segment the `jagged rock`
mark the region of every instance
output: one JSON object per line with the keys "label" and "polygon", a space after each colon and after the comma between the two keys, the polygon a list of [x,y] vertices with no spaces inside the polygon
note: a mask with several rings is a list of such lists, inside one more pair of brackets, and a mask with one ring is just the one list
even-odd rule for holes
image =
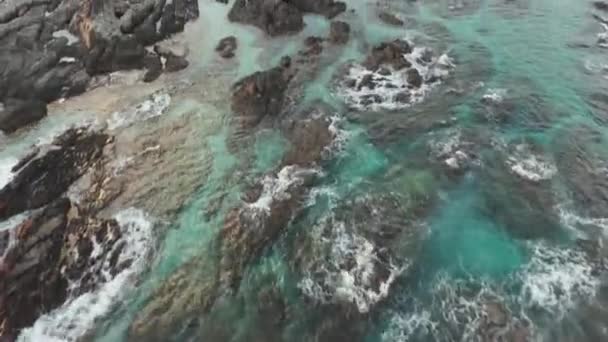
{"label": "jagged rock", "polygon": [[144,75],[143,82],[151,82],[157,79],[161,75],[163,70],[163,66],[161,58],[158,54],[154,54],[148,53],[145,58],[143,62],[146,67],[147,71]]}
{"label": "jagged rock", "polygon": [[276,36],[285,34],[298,32],[303,29],[304,25],[301,11],[289,2],[278,0],[236,0],[228,15],[228,19],[233,22],[238,22],[256,26],[272,36]]}
{"label": "jagged rock", "polygon": [[348,42],[350,35],[350,27],[348,23],[341,21],[332,21],[330,27],[330,32],[329,39],[332,43],[337,44],[345,44]]}
{"label": "jagged rock", "polygon": [[47,111],[46,104],[43,102],[35,99],[27,100],[23,100],[12,98],[4,100],[3,106],[0,107],[0,130],[6,133],[10,133],[22,127],[37,121],[41,119],[47,115]]}
{"label": "jagged rock", "polygon": [[[14,228],[15,242],[0,260],[3,266],[0,272],[0,303],[5,304],[0,307],[0,336],[7,337],[15,336],[22,328],[29,326],[41,315],[61,305],[68,297],[68,280],[79,281],[80,286],[71,290],[73,295],[90,290],[96,286],[101,267],[105,267],[103,262],[91,262],[94,241],[99,249],[96,253],[97,260],[111,260],[111,253],[121,253],[115,245],[121,236],[117,222],[113,220],[101,220],[79,212],[78,208],[67,199],[63,198],[52,203],[44,209],[36,213]],[[124,265],[110,265],[110,272],[117,273]]]}
{"label": "jagged rock", "polygon": [[372,49],[372,51],[363,64],[367,68],[370,70],[376,70],[382,65],[391,65],[395,70],[399,70],[412,66],[405,58],[404,55],[411,53],[412,49],[407,41],[398,39],[391,42],[382,43]]}
{"label": "jagged rock", "polygon": [[226,58],[231,58],[235,56],[234,52],[236,51],[237,47],[237,41],[236,37],[232,36],[228,36],[220,40],[218,44],[215,49],[215,51],[219,53],[221,57]]}
{"label": "jagged rock", "polygon": [[69,130],[56,138],[44,154],[38,156],[22,167],[10,182],[0,192],[0,219],[4,219],[27,210],[41,207],[53,201],[66,191],[71,184],[77,179],[101,156],[103,147],[110,140],[109,136],[103,133],[91,131],[83,128]]}
{"label": "jagged rock", "polygon": [[254,124],[260,121],[265,115],[276,116],[282,110],[285,93],[292,76],[291,61],[287,56],[287,59],[283,59],[281,65],[265,71],[257,72],[238,81],[233,87],[234,91],[232,97],[232,110],[237,114],[249,120]]}

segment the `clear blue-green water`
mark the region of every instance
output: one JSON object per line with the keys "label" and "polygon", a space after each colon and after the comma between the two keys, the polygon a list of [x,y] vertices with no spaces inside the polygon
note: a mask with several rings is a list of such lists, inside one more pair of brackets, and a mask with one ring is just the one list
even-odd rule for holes
{"label": "clear blue-green water", "polygon": [[[278,238],[267,243],[261,256],[246,266],[238,290],[212,293],[217,299],[207,310],[191,311],[156,339],[162,341],[607,341],[608,327],[602,251],[594,254],[582,246],[601,245],[608,228],[608,168],[608,99],[600,97],[608,88],[606,52],[596,45],[596,35],[603,28],[591,18],[591,1],[541,0],[490,0],[374,1],[356,0],[348,4],[356,11],[342,16],[354,28],[350,43],[323,61],[320,69],[302,90],[304,104],[322,100],[334,108],[341,141],[314,184],[300,213],[285,227]],[[230,138],[234,128],[229,126],[212,136],[203,136],[212,151],[211,174],[182,209],[160,243],[153,260],[138,285],[96,329],[96,341],[137,341],[129,332],[131,324],[155,298],[155,290],[185,263],[196,260],[186,273],[206,272],[218,259],[217,237],[228,209],[236,205],[246,185],[275,169],[289,146],[287,137],[275,126],[261,128],[241,142]],[[362,59],[370,45],[401,36],[450,56],[456,64],[448,79],[417,105],[397,111],[355,112],[343,104],[332,83],[337,69],[351,59]],[[329,26],[325,18],[309,15],[305,34],[279,39],[281,43],[261,42],[256,29],[229,25],[228,32],[243,36],[237,76],[274,64],[281,54],[297,51],[301,38],[309,34],[325,35]],[[362,281],[346,282],[344,277],[362,267],[377,270],[383,264],[394,274],[383,292]],[[202,17],[210,20],[220,35],[225,11],[220,5],[201,2]],[[406,20],[406,28],[389,27],[376,19],[377,6],[386,6]],[[370,233],[387,225],[401,227],[399,234],[377,239]],[[506,317],[496,328],[487,308],[497,303]],[[460,151],[468,156],[466,166],[455,171],[447,164]],[[218,207],[215,213],[206,216],[206,207]],[[487,100],[490,94],[501,94],[501,100]],[[397,202],[397,206],[386,205],[386,196]]]}

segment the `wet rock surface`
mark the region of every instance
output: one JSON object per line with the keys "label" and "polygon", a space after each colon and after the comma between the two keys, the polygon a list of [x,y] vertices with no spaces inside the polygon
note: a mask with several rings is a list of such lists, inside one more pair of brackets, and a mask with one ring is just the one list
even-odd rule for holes
{"label": "wet rock surface", "polygon": [[0,258],[0,263],[3,267],[0,271],[0,303],[4,304],[0,309],[0,336],[13,340],[21,329],[30,326],[41,315],[59,306],[70,296],[89,291],[95,288],[106,271],[115,274],[128,267],[128,263],[116,263],[122,250],[118,242],[122,236],[115,220],[97,219],[89,213],[83,212],[66,198],[61,198],[25,219],[21,224],[13,228],[14,236],[9,248]]}
{"label": "wet rock surface", "polygon": [[331,21],[330,28],[329,41],[335,44],[345,44],[348,42],[350,35],[350,27],[348,23],[341,21]]}
{"label": "wet rock surface", "polygon": [[266,116],[277,116],[283,108],[286,90],[293,75],[293,71],[291,67],[291,59],[285,56],[280,65],[265,71],[257,72],[240,80],[233,86],[232,105],[232,110],[241,117],[246,125],[255,125]]}
{"label": "wet rock surface", "polygon": [[110,140],[109,136],[103,133],[92,131],[85,128],[80,128],[69,130],[56,138],[47,150],[23,165],[9,184],[0,191],[0,218],[4,219],[27,210],[39,208],[50,203],[63,194],[73,182],[83,175],[92,164],[101,156],[103,148]]}

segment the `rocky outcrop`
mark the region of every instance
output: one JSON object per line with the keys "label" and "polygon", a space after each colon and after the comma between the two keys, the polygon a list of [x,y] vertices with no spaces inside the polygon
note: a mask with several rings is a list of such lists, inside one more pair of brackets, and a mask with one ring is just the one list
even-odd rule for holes
{"label": "rocky outcrop", "polygon": [[281,234],[291,220],[297,213],[317,173],[315,165],[323,160],[324,153],[330,146],[335,136],[329,127],[331,123],[327,116],[314,117],[310,115],[302,119],[295,120],[286,131],[292,146],[277,169],[254,186],[242,205],[231,210],[227,216],[219,237],[221,248],[220,270],[219,281],[222,288],[238,289],[241,277],[247,265],[256,259],[264,249]]}
{"label": "rocky outcrop", "polygon": [[246,125],[256,125],[265,115],[276,116],[282,111],[286,91],[293,75],[293,71],[291,67],[291,59],[288,57],[284,57],[279,66],[270,69],[265,71],[257,72],[240,80],[233,86],[232,105],[233,112],[239,116]]}
{"label": "rocky outcrop", "polygon": [[37,121],[45,117],[47,113],[46,104],[38,99],[24,100],[12,98],[4,99],[4,103],[0,107],[0,130],[6,133],[10,133],[22,127]]}
{"label": "rocky outcrop", "polygon": [[350,27],[348,23],[341,21],[332,21],[330,25],[329,41],[335,44],[345,44],[348,42],[350,35]]}
{"label": "rocky outcrop", "polygon": [[[15,339],[20,329],[31,325],[41,315],[59,306],[71,295],[76,295],[95,288],[99,277],[103,277],[102,269],[114,274],[127,267],[128,263],[117,263],[122,248],[117,244],[121,236],[118,224],[113,220],[100,220],[80,211],[78,207],[63,197],[26,219],[13,229],[13,240],[8,250],[0,256],[0,304],[0,338],[10,341]],[[96,257],[92,261],[93,252]]]}
{"label": "rocky outcrop", "polygon": [[[0,42],[4,48],[0,52],[0,103],[20,101],[31,104],[41,101],[47,103],[62,98],[80,94],[86,90],[92,75],[127,69],[148,69],[143,81],[152,81],[162,73],[163,65],[158,54],[148,51],[144,48],[183,30],[186,22],[198,17],[198,2],[194,0],[150,0],[131,2],[116,0],[112,1],[92,0],[10,0],[0,5]],[[4,131],[9,133],[40,118],[41,110],[34,110],[31,115],[13,113]],[[183,68],[184,62],[180,59],[173,59],[166,71]]]}
{"label": "rocky outcrop", "polygon": [[374,70],[378,69],[380,65],[391,65],[395,70],[399,70],[410,67],[411,63],[403,56],[412,52],[412,49],[410,45],[407,41],[398,39],[390,42],[382,43],[374,47],[369,55],[363,64],[367,68],[370,70]]}
{"label": "rocky outcrop", "polygon": [[303,29],[304,25],[303,19],[301,11],[286,1],[266,0],[236,0],[228,15],[228,19],[233,22],[237,22],[256,26],[271,36],[275,36],[298,32]]}
{"label": "rocky outcrop", "polygon": [[0,219],[4,219],[27,210],[39,208],[52,202],[64,193],[73,182],[86,172],[89,167],[101,156],[103,148],[111,139],[108,135],[82,128],[68,130],[54,140],[50,146],[22,166],[20,170],[15,170],[16,174],[10,183],[0,190]]}
{"label": "rocky outcrop", "polygon": [[236,0],[228,16],[230,21],[243,23],[256,26],[264,31],[271,36],[275,36],[293,33],[301,31],[305,25],[302,17],[304,13],[314,13],[323,15],[329,18],[332,18],[346,10],[346,4],[342,2],[337,2],[332,0]]}

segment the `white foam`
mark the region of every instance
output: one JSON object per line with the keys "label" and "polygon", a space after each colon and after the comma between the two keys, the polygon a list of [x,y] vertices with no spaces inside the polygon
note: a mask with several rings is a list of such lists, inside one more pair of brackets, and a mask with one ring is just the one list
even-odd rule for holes
{"label": "white foam", "polygon": [[171,98],[168,94],[156,93],[151,96],[150,98],[139,104],[124,111],[118,112],[114,112],[108,122],[108,129],[113,130],[119,128],[127,127],[137,122],[143,121],[160,116],[165,113],[165,112],[171,103]]}
{"label": "white foam", "polygon": [[[378,110],[382,109],[393,110],[406,108],[422,101],[431,90],[441,83],[441,79],[446,77],[454,66],[452,59],[446,54],[435,57],[428,63],[423,61],[423,56],[428,53],[428,49],[424,47],[415,47],[411,53],[403,55],[419,73],[424,81],[420,88],[410,88],[407,79],[407,69],[397,71],[388,66],[384,67],[392,72],[388,75],[371,72],[361,65],[356,63],[351,66],[346,76],[346,80],[356,80],[357,86],[365,76],[373,75],[375,86],[373,90],[366,87],[348,87],[343,83],[338,90],[338,95],[344,99],[353,108],[361,110]],[[398,96],[407,94],[409,101],[398,101]],[[364,100],[371,97],[377,97],[381,100],[368,103]],[[437,80],[433,83],[425,82],[433,78]]]}
{"label": "white foam", "polygon": [[520,273],[523,286],[520,299],[524,307],[545,310],[559,317],[569,310],[575,307],[580,300],[592,300],[600,284],[599,275],[594,275],[593,268],[582,251],[537,244],[533,247],[531,260]]}
{"label": "white foam", "polygon": [[[392,264],[387,265],[379,258],[377,249],[373,243],[361,236],[353,232],[347,231],[344,222],[336,221],[332,218],[327,218],[313,228],[312,237],[318,251],[313,251],[315,258],[322,258],[304,266],[305,277],[301,280],[298,286],[305,295],[321,303],[338,302],[353,303],[361,313],[366,313],[377,303],[388,295],[391,286],[397,277],[406,267],[398,267]],[[376,290],[374,283],[378,265],[385,267],[390,271],[389,276],[381,282]]]}
{"label": "white foam", "polygon": [[[465,167],[471,160],[470,156],[463,150],[467,148],[469,144],[462,141],[462,132],[457,129],[450,129],[445,132],[440,132],[440,137],[434,137],[429,141],[428,145],[431,151],[431,155],[445,164],[452,169],[459,169]],[[434,135],[437,133],[431,133]]]}
{"label": "white foam", "polygon": [[521,144],[516,146],[515,150],[512,154],[506,161],[507,165],[513,173],[524,179],[536,182],[551,179],[557,172],[557,168],[553,162],[546,157],[535,154],[531,151],[527,145]]}
{"label": "white foam", "polygon": [[23,342],[54,341],[77,341],[94,327],[95,323],[102,317],[109,313],[124,297],[126,293],[136,285],[136,277],[146,267],[146,260],[153,246],[152,221],[143,211],[131,208],[119,212],[115,217],[120,226],[125,246],[119,257],[118,264],[128,260],[132,261],[130,266],[113,277],[107,272],[107,281],[99,285],[96,289],[69,300],[62,306],[40,317],[31,328],[25,329],[17,340]]}
{"label": "white foam", "polygon": [[256,202],[248,204],[248,208],[269,213],[273,202],[277,200],[287,200],[290,198],[289,189],[295,185],[301,184],[306,176],[318,173],[316,169],[301,168],[294,165],[284,166],[276,175],[265,176],[262,181],[263,188],[262,193]]}
{"label": "white foam", "polygon": [[507,94],[507,90],[503,88],[491,88],[487,90],[487,92],[482,97],[483,100],[495,103],[499,103],[503,102],[504,98]]}
{"label": "white foam", "polygon": [[[62,57],[59,61],[60,63],[64,62],[65,63],[72,63],[76,62],[76,59],[73,57]],[[65,99],[64,100],[65,102]]]}
{"label": "white foam", "polygon": [[564,206],[558,206],[557,211],[559,215],[561,223],[566,227],[572,230],[578,234],[582,234],[584,232],[580,229],[584,226],[592,226],[600,228],[603,234],[608,234],[608,217],[598,217],[594,218],[588,217],[583,217],[578,215],[572,211],[567,210]]}
{"label": "white foam", "polygon": [[0,160],[0,189],[7,185],[12,179],[14,175],[11,170],[19,161],[16,157],[6,157],[1,159]]}
{"label": "white foam", "polygon": [[79,41],[79,38],[72,34],[68,31],[64,29],[65,30],[59,30],[52,33],[52,36],[55,38],[59,38],[64,37],[68,39],[68,45],[70,45],[74,43]]}

